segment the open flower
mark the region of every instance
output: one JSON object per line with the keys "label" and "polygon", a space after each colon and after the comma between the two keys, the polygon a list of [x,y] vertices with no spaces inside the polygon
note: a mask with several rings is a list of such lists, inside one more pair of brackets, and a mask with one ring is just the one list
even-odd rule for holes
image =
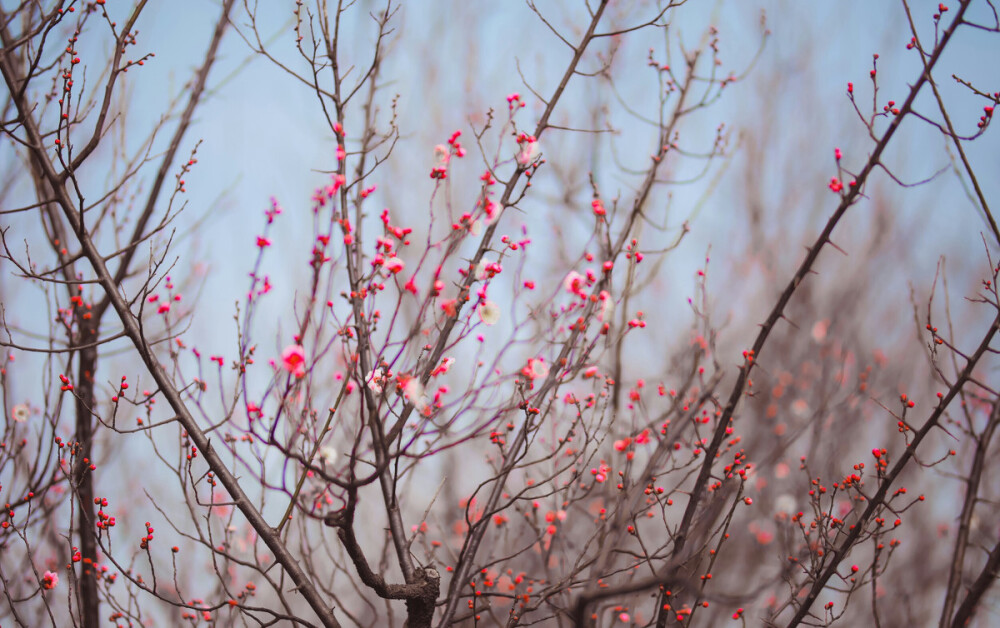
{"label": "open flower", "polygon": [[319,459],[323,465],[328,467],[333,465],[333,463],[337,456],[337,451],[331,446],[322,446],[318,453]]}
{"label": "open flower", "polygon": [[305,376],[305,353],[302,345],[291,345],[286,347],[282,354],[282,364],[285,369],[299,378]]}
{"label": "open flower", "polygon": [[481,321],[487,326],[491,326],[497,323],[500,317],[500,311],[498,305],[491,301],[484,301],[477,307],[477,312]]}
{"label": "open flower", "polygon": [[41,581],[41,585],[44,589],[49,590],[53,589],[57,586],[59,579],[58,574],[50,571],[45,571]]}
{"label": "open flower", "polygon": [[582,289],[585,284],[586,279],[581,275],[575,271],[571,271],[565,278],[563,282],[564,289],[571,294],[582,294]]}
{"label": "open flower", "polygon": [[550,370],[543,358],[531,358],[524,369],[522,369],[522,374],[530,379],[543,379],[548,375]]}
{"label": "open flower", "polygon": [[390,258],[384,262],[384,266],[386,270],[393,274],[397,274],[403,270],[406,264],[399,258],[394,256]]}
{"label": "open flower", "polygon": [[368,387],[376,394],[381,394],[384,389],[385,380],[392,375],[387,374],[382,367],[377,367],[370,372],[366,380]]}
{"label": "open flower", "polygon": [[30,417],[30,410],[27,404],[16,404],[11,410],[12,419],[16,422],[23,423]]}
{"label": "open flower", "polygon": [[454,357],[444,357],[439,365],[435,368],[431,374],[433,376],[441,375],[447,373],[450,368],[455,361]]}
{"label": "open flower", "polygon": [[521,165],[526,166],[533,162],[540,152],[540,148],[537,140],[533,137],[527,137],[521,144],[521,148],[517,156],[517,160]]}
{"label": "open flower", "polygon": [[436,163],[440,166],[446,166],[450,159],[450,153],[449,148],[442,144],[439,144],[434,147],[434,155]]}
{"label": "open flower", "polygon": [[403,392],[407,400],[411,402],[418,411],[423,412],[427,405],[424,388],[418,379],[414,377],[408,378],[403,386]]}

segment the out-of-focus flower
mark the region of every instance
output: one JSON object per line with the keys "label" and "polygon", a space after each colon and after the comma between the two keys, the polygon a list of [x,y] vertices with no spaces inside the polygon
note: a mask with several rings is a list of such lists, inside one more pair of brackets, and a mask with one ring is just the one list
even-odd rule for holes
{"label": "out-of-focus flower", "polygon": [[435,376],[447,373],[451,367],[455,360],[453,357],[444,357],[439,365],[432,371],[431,375]]}
{"label": "out-of-focus flower", "polygon": [[320,461],[327,467],[331,466],[339,453],[332,446],[322,446],[318,453]]}
{"label": "out-of-focus flower", "polygon": [[439,166],[443,166],[447,165],[450,159],[450,153],[448,147],[442,144],[439,144],[434,147],[434,154],[436,162]]}
{"label": "out-of-focus flower", "polygon": [[486,325],[490,326],[496,324],[500,317],[500,310],[496,303],[489,301],[485,301],[478,306],[477,311],[481,321]]}
{"label": "out-of-focus flower", "polygon": [[379,394],[383,393],[385,380],[387,375],[382,367],[377,367],[371,371],[366,379],[367,385],[374,393]]}
{"label": "out-of-focus flower", "polygon": [[527,365],[523,370],[522,373],[531,379],[541,379],[546,377],[549,373],[549,368],[542,358],[530,358]]}
{"label": "out-of-focus flower", "polygon": [[403,387],[403,391],[405,396],[414,406],[418,411],[423,412],[427,405],[424,388],[416,377],[409,377],[406,381]]}
{"label": "out-of-focus flower", "polygon": [[305,354],[303,346],[298,344],[286,347],[282,354],[282,365],[287,371],[299,378],[305,376]]}
{"label": "out-of-focus flower", "polygon": [[28,420],[30,414],[30,410],[27,404],[16,404],[11,410],[12,419],[16,422],[23,423]]}

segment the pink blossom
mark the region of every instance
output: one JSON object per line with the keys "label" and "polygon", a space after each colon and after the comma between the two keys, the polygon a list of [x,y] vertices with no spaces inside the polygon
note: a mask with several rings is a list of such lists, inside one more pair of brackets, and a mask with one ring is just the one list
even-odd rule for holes
{"label": "pink blossom", "polygon": [[415,276],[410,278],[404,286],[404,289],[410,292],[416,296],[418,292],[415,282]]}
{"label": "pink blossom", "polygon": [[393,274],[397,274],[403,270],[406,264],[399,258],[395,256],[390,258],[384,262],[384,266],[387,270]]}
{"label": "pink blossom", "polygon": [[615,304],[610,295],[607,291],[602,290],[599,296],[600,305],[599,306],[598,319],[603,322],[608,320],[614,312]]}
{"label": "pink blossom", "polygon": [[406,381],[403,387],[404,395],[414,406],[418,411],[423,412],[427,405],[424,388],[416,377],[409,377]]}
{"label": "pink blossom", "polygon": [[443,302],[440,306],[447,316],[452,317],[457,316],[457,309],[458,303],[457,299],[450,299]]}
{"label": "pink blossom", "polygon": [[439,365],[432,371],[431,375],[435,376],[447,373],[451,367],[455,360],[453,357],[444,357]]}
{"label": "pink blossom", "polygon": [[434,146],[434,153],[436,162],[441,166],[447,165],[450,159],[450,153],[448,147],[442,144]]}
{"label": "pink blossom", "polygon": [[368,387],[376,394],[381,394],[384,389],[384,385],[391,376],[391,373],[387,373],[381,366],[372,370],[366,379]]}
{"label": "pink blossom", "polygon": [[544,379],[549,373],[549,367],[545,363],[543,358],[533,358],[528,360],[527,366],[522,371],[525,376],[531,379]]}
{"label": "pink blossom", "polygon": [[46,571],[43,575],[42,579],[41,584],[44,589],[49,590],[53,589],[57,586],[59,579],[58,574],[50,571]]}
{"label": "pink blossom", "polygon": [[23,423],[29,418],[30,410],[26,404],[16,404],[11,410],[12,419],[16,422]]}
{"label": "pink blossom", "polygon": [[521,149],[517,156],[517,160],[521,165],[526,166],[533,162],[540,152],[539,144],[535,138],[528,136],[530,137],[525,137],[523,142],[521,142]]}
{"label": "pink blossom", "polygon": [[568,292],[574,294],[579,294],[585,281],[584,277],[575,271],[570,271],[564,280],[564,289]]}
{"label": "pink blossom", "polygon": [[282,354],[282,362],[284,369],[301,379],[305,374],[305,355],[304,348],[299,344],[287,346]]}

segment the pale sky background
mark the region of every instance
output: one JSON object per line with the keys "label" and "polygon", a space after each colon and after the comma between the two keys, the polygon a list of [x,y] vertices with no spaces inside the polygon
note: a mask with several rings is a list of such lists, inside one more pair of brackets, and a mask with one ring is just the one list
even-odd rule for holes
{"label": "pale sky background", "polygon": [[[689,325],[693,277],[711,246],[713,275],[710,292],[726,328],[723,342],[745,347],[838,201],[825,187],[836,171],[832,151],[842,148],[846,167],[858,169],[872,147],[845,94],[851,80],[863,112],[870,101],[872,53],[880,53],[880,102],[902,99],[920,72],[900,3],[886,0],[691,0],[673,13],[671,29],[690,49],[712,24],[719,29],[723,73],[743,71],[759,46],[761,11],[772,34],[746,81],[729,86],[719,102],[689,119],[682,128],[682,140],[710,139],[720,122],[732,131],[733,160],[715,164],[722,177],[706,197],[712,178],[672,189],[668,239],[643,241],[650,250],[664,246],[690,216],[692,232],[669,257],[650,292],[636,301],[659,326]],[[255,248],[272,195],[285,208],[271,235],[275,243],[265,263],[278,296],[265,302],[258,337],[261,360],[273,357],[290,339],[289,302],[308,276],[306,256],[312,232],[310,196],[335,165],[334,145],[309,91],[262,58],[253,56],[234,31],[228,32],[209,82],[217,91],[199,108],[178,160],[201,139],[196,169],[186,176],[188,209],[177,224],[181,230],[204,218],[206,223],[177,247],[177,276],[205,274],[188,343],[208,354],[235,356],[234,303],[244,299]],[[434,147],[460,128],[469,155],[456,175],[455,205],[471,204],[481,165],[469,125],[491,107],[502,118],[508,93],[519,92],[528,104],[518,119],[532,129],[541,110],[518,74],[518,65],[529,83],[547,97],[563,72],[569,52],[521,1],[418,0],[401,5],[384,67],[380,120],[384,123],[396,93],[401,136],[392,159],[370,179],[379,189],[369,202],[373,225],[380,207],[390,207],[397,224],[422,227],[427,221]],[[884,286],[873,323],[885,338],[913,336],[910,285],[925,295],[941,255],[947,255],[954,280],[954,303],[974,289],[985,271],[982,221],[950,169],[929,186],[901,189],[877,173],[866,191],[896,219],[884,246],[909,252],[903,264],[867,259],[861,246],[874,222],[873,202],[853,207],[833,239],[856,257],[831,272],[852,272],[854,282]],[[510,233],[524,223],[538,246],[558,250],[557,226],[565,243],[587,235],[590,193],[585,174],[595,169],[606,199],[620,192],[627,203],[637,178],[620,174],[614,160],[643,169],[653,148],[648,129],[629,118],[601,82],[576,78],[555,113],[554,123],[586,127],[592,107],[608,105],[606,119],[622,133],[593,147],[585,137],[549,130],[541,143],[547,161],[519,215],[510,215]],[[219,2],[150,2],[140,21],[138,50],[155,52],[157,57],[127,76],[133,98],[128,125],[133,142],[142,139],[203,56],[219,9]],[[986,101],[968,97],[949,77],[953,72],[990,91],[1000,90],[1000,38],[965,29],[935,71],[958,127],[972,131]],[[663,60],[663,34],[646,31],[628,35],[612,73],[628,106],[654,116],[656,85],[645,58],[651,45]],[[949,164],[940,135],[912,117],[884,158],[904,181],[921,181]],[[385,4],[359,0],[344,24],[344,64],[367,65],[374,33],[368,14]],[[983,139],[964,145],[989,199],[1000,199],[1000,135],[992,127]],[[285,60],[290,58],[292,1],[260,0],[261,31]],[[538,0],[539,9],[574,43],[588,18],[577,0]],[[579,223],[546,209],[557,189],[554,172],[571,173],[578,182]],[[757,184],[769,227],[789,237],[753,244],[746,228],[750,182]],[[19,288],[17,301],[4,297],[7,318],[28,325],[37,304]],[[614,1],[608,14],[655,15],[655,3]],[[748,250],[762,248],[777,260],[776,278],[763,278]],[[911,2],[924,38],[930,38],[930,16],[938,2]],[[635,353],[639,366],[663,361],[664,346],[638,346]],[[937,120],[939,115],[927,91],[918,102],[918,110]],[[34,384],[17,379],[19,397],[30,395]],[[246,13],[238,6],[234,20],[245,31]],[[348,139],[359,137],[360,128],[348,124]],[[2,286],[9,291],[17,281],[4,276]],[[982,17],[982,1],[969,14]],[[88,41],[79,44],[85,62]],[[582,67],[596,68],[592,55]]]}
{"label": "pale sky background", "polygon": [[[759,15],[764,10],[772,36],[748,79],[686,125],[684,138],[710,134],[721,121],[731,129],[753,131],[766,122],[769,163],[753,165],[770,201],[806,237],[813,238],[836,204],[831,194],[824,206],[795,205],[796,193],[823,187],[834,171],[832,148],[842,147],[847,166],[861,164],[870,147],[845,95],[846,82],[853,81],[863,110],[871,93],[868,77],[872,52],[880,52],[881,100],[901,99],[917,72],[915,54],[903,49],[909,38],[900,4],[892,2],[689,2],[674,13],[674,29],[691,48],[709,23],[719,27],[724,70],[742,70],[759,41]],[[505,95],[517,91],[529,98],[522,122],[531,127],[539,111],[518,75],[516,61],[540,93],[549,95],[567,60],[567,51],[521,2],[424,2],[404,3],[395,22],[396,28],[383,73],[388,82],[379,101],[385,121],[392,95],[399,94],[399,124],[403,138],[386,168],[373,203],[420,223],[431,192],[432,148],[460,128],[471,143],[469,117],[479,119],[489,106],[502,113]],[[185,145],[202,138],[198,168],[188,176],[189,219],[216,212],[197,237],[199,258],[213,270],[206,292],[225,312],[245,287],[225,269],[245,267],[271,195],[277,197],[286,210],[277,227],[276,243],[309,226],[308,195],[328,178],[312,169],[330,169],[334,163],[329,131],[323,128],[314,97],[259,57],[232,74],[249,56],[243,42],[230,31],[211,82],[230,76],[212,100],[198,110],[198,121]],[[138,27],[157,55],[136,82],[135,93],[148,121],[155,117],[165,97],[175,91],[204,50],[217,4],[188,1],[182,13],[173,4],[151,3]],[[967,237],[984,226],[948,171],[931,187],[890,191],[899,217],[920,222],[913,245],[930,249],[911,278],[928,277],[941,253],[982,257]],[[686,283],[709,245],[715,245],[716,257],[738,236],[733,214],[743,213],[741,159],[738,154],[718,188],[692,222],[692,232],[664,270]],[[902,179],[921,180],[947,165],[940,138],[912,118],[887,158]],[[938,77],[958,72],[984,87],[1000,84],[996,39],[966,29],[939,66]],[[645,49],[654,44],[662,51],[662,39],[651,31],[632,35],[619,55],[616,79],[629,99],[653,113]],[[616,141],[616,153],[638,168],[651,150],[647,131],[613,108],[610,122],[624,132]],[[383,5],[369,2],[348,15],[344,57],[366,64],[373,33],[367,12]],[[595,81],[572,83],[554,118],[577,123],[592,103],[612,100],[597,90]],[[990,135],[966,147],[984,185],[995,190],[1000,164],[1000,143]],[[584,20],[578,2],[541,2],[540,9],[574,41]],[[287,32],[274,46],[285,51],[290,40],[290,3],[261,2],[264,35]],[[678,225],[708,186],[703,183],[675,189],[674,225]],[[962,98],[952,113],[956,122],[971,130],[984,103]],[[544,203],[530,197],[523,207],[536,239],[544,236]],[[596,163],[559,163],[566,170],[613,166],[609,150],[598,152]],[[607,174],[604,194],[627,192],[633,180]],[[914,12],[927,26],[933,2],[914,2]],[[550,131],[545,145],[574,141],[574,137]],[[950,80],[941,80],[945,94],[961,93]],[[927,91],[919,109],[935,114]],[[777,92],[767,85],[776,74],[784,79]],[[640,15],[651,13],[651,3],[638,3]],[[300,260],[289,260],[288,274],[301,268]],[[561,157],[553,148],[545,156],[554,162]],[[545,185],[545,169],[535,185]],[[884,176],[873,180],[886,189]]]}

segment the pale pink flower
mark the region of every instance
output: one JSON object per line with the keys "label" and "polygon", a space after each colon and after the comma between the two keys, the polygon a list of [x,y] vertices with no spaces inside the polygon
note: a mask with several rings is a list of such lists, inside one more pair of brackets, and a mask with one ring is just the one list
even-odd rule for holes
{"label": "pale pink flower", "polygon": [[615,309],[615,304],[610,295],[607,291],[601,291],[599,298],[599,305],[598,318],[603,322],[609,320]]}
{"label": "pale pink flower", "polygon": [[500,317],[500,310],[496,303],[489,301],[485,301],[478,306],[477,311],[481,321],[487,326],[491,326],[497,323]]}
{"label": "pale pink flower", "polygon": [[305,375],[305,354],[303,346],[297,344],[286,347],[282,354],[282,365],[287,371],[300,378]]}
{"label": "pale pink flower", "polygon": [[425,391],[419,380],[414,377],[410,377],[403,386],[403,391],[405,396],[414,406],[418,411],[422,412],[427,405],[425,397]]}
{"label": "pale pink flower", "polygon": [[367,385],[374,393],[379,394],[383,393],[385,380],[387,376],[384,369],[381,367],[377,367],[371,371],[366,379]]}
{"label": "pale pink flower", "polygon": [[432,371],[431,375],[435,376],[447,373],[451,367],[455,360],[453,357],[443,357],[440,364]]}
{"label": "pale pink flower", "polygon": [[545,363],[543,358],[533,358],[528,360],[527,366],[524,370],[525,375],[532,379],[544,379],[549,373],[549,367]]}
{"label": "pale pink flower", "polygon": [[575,271],[570,271],[564,280],[563,284],[566,291],[573,294],[578,294],[581,292],[582,288],[586,281],[584,277]]}
{"label": "pale pink flower", "polygon": [[336,450],[331,446],[322,446],[318,452],[319,458],[323,465],[328,467],[332,466],[338,454]]}
{"label": "pale pink flower", "polygon": [[403,270],[405,266],[405,262],[399,258],[394,256],[390,258],[384,262],[384,266],[387,270],[393,274],[397,274]]}
{"label": "pale pink flower", "polygon": [[16,422],[23,423],[28,420],[30,414],[30,410],[27,404],[16,404],[11,410],[12,419]]}
{"label": "pale pink flower", "polygon": [[449,150],[444,144],[439,144],[434,147],[434,151],[435,159],[439,166],[444,166],[449,162],[450,158],[450,154]]}
{"label": "pale pink flower", "polygon": [[527,140],[523,145],[517,157],[517,161],[522,165],[527,165],[533,162],[540,152],[539,142]]}
{"label": "pale pink flower", "polygon": [[490,277],[490,274],[488,268],[491,262],[484,258],[478,264],[475,271],[475,278],[480,281],[482,281]]}

